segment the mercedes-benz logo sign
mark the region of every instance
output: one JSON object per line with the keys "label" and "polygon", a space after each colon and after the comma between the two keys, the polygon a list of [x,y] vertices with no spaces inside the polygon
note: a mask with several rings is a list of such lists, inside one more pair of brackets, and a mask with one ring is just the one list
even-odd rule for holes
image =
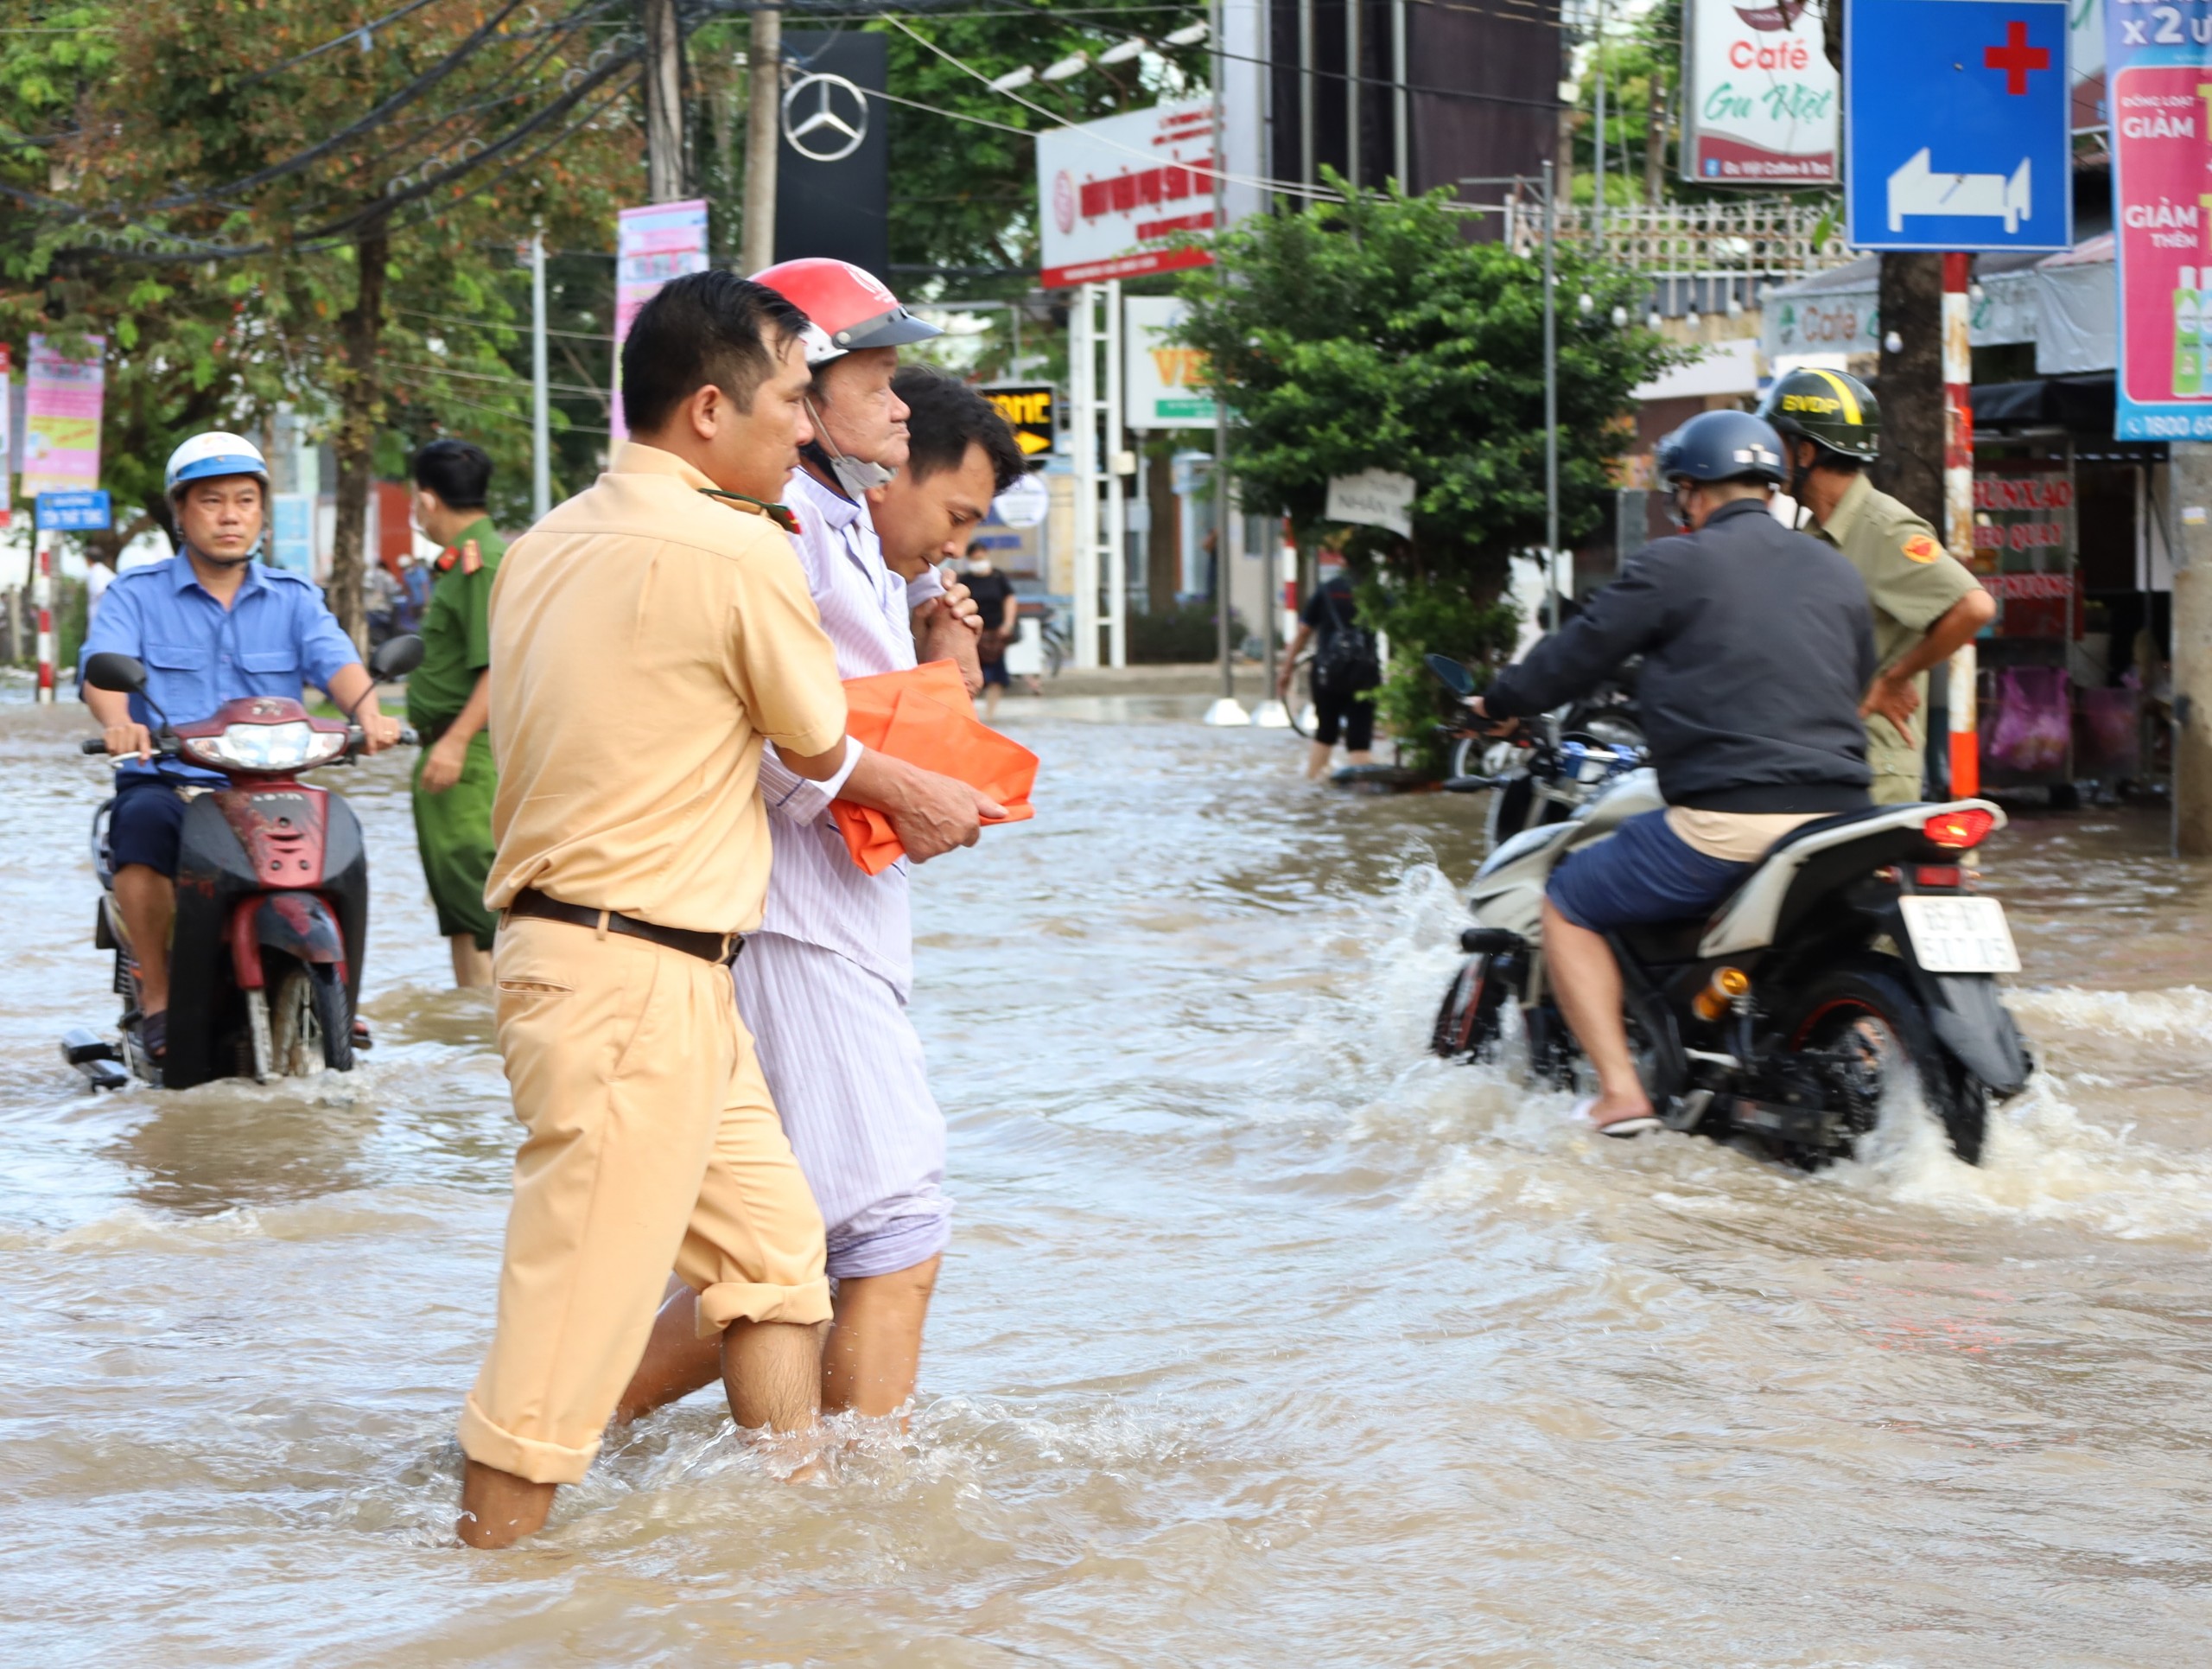
{"label": "mercedes-benz logo sign", "polygon": [[802,77],[785,92],[782,105],[782,125],[785,140],[805,158],[824,163],[842,160],[856,151],[867,135],[869,114],[868,96],[855,83],[840,75],[819,72]]}

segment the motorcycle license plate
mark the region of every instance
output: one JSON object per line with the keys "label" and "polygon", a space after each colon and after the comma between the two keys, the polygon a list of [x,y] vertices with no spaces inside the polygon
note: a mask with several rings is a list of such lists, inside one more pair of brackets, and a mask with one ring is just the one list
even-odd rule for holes
{"label": "motorcycle license plate", "polygon": [[1906,895],[1898,901],[1916,957],[1923,970],[1939,973],[2018,972],[2021,965],[2001,903],[1994,898],[1967,896]]}

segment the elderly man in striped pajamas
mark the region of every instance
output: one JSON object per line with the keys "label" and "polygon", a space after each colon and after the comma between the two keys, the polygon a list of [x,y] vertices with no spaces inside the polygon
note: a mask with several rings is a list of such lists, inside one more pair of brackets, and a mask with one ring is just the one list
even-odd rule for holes
{"label": "elderly man in striped pajamas", "polygon": [[[920,1042],[905,1011],[912,976],[907,860],[871,878],[851,862],[820,790],[768,757],[761,764],[775,855],[762,926],[733,969],[739,1009],[755,1037],[771,1091],[828,1228],[828,1272],[836,1284],[835,1320],[823,1354],[823,1409],[881,1417],[902,1408],[914,1392],[926,1310],[950,1231],[944,1118],[929,1089]],[[955,659],[973,689],[980,684],[976,612],[963,587],[945,588],[932,559],[957,552],[997,492],[1025,468],[1011,432],[981,395],[918,366],[894,373],[897,345],[937,334],[865,273],[838,262],[804,260],[767,270],[758,279],[798,303],[830,336],[830,349],[816,351],[815,443],[785,494],[801,526],[793,543],[843,678],[912,668],[921,659]],[[710,1382],[717,1365],[695,1337],[693,1294],[673,1287],[616,1417],[632,1418]],[[904,389],[923,405],[909,468],[908,408]],[[946,848],[924,832],[906,844],[922,856]]]}

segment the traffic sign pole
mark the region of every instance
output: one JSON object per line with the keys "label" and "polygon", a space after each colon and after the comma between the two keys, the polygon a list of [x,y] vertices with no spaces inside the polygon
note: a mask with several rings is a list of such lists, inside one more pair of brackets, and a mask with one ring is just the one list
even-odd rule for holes
{"label": "traffic sign pole", "polygon": [[[1971,569],[1974,559],[1974,454],[1971,384],[1969,286],[1973,258],[1967,253],[1944,254],[1942,311],[1942,374],[1945,407],[1945,536],[1951,556]],[[1977,649],[1971,640],[1955,653],[1949,662],[1948,712],[1950,786],[1955,798],[1979,793],[1977,685]]]}

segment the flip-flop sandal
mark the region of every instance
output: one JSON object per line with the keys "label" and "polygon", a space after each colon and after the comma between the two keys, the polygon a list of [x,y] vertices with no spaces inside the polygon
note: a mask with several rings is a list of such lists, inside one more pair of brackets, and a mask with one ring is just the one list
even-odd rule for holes
{"label": "flip-flop sandal", "polygon": [[166,1010],[142,1016],[137,1029],[140,1045],[150,1060],[159,1062],[164,1059],[166,1052]]}
{"label": "flip-flop sandal", "polygon": [[1630,1139],[1667,1128],[1659,1118],[1652,1115],[1642,1115],[1594,1126],[1598,1135],[1616,1139]]}

